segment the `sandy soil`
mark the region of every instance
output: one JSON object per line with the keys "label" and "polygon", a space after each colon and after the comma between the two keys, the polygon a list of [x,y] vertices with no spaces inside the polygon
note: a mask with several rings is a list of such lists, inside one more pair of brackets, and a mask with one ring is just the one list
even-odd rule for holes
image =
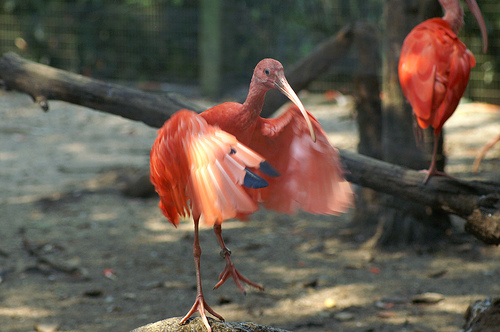
{"label": "sandy soil", "polygon": [[[192,222],[182,223],[177,230],[165,220],[158,209],[156,198],[142,199],[125,197],[121,192],[124,178],[148,167],[149,150],[155,137],[155,130],[131,121],[60,102],[50,102],[51,110],[45,114],[26,96],[11,92],[0,92],[0,318],[0,331],[124,331],[169,317],[184,315],[192,304],[195,294],[194,267],[192,261]],[[212,229],[204,227],[201,232],[203,284],[207,300],[226,320],[251,321],[295,331],[458,331],[463,323],[463,314],[471,301],[498,295],[500,291],[500,251],[495,247],[486,247],[465,234],[462,240],[435,251],[416,248],[393,252],[362,249],[363,238],[349,231],[349,216],[321,217],[302,214],[292,217],[261,211],[249,222],[226,222],[223,227],[226,240],[233,253],[233,262],[245,276],[265,286],[264,293],[249,289],[244,297],[229,280],[220,290],[211,290],[224,266]],[[500,131],[500,112],[478,107],[463,107],[447,123],[446,149],[449,159],[448,173],[465,178],[479,177],[500,181],[500,144],[489,152],[477,176],[469,172],[477,150]],[[356,147],[356,126],[349,108],[325,104],[319,96],[304,96],[305,103],[324,125],[335,145],[353,151]],[[429,292],[440,294],[437,303],[417,304],[412,302],[415,296]]]}

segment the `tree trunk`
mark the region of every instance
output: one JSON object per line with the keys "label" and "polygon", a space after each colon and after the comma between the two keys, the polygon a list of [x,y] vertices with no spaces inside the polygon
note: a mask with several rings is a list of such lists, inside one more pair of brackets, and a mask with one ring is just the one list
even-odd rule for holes
{"label": "tree trunk", "polygon": [[[383,89],[385,97],[382,102],[383,118],[382,129],[382,140],[383,144],[382,155],[384,161],[416,169],[423,169],[428,168],[429,164],[423,152],[418,149],[414,134],[414,121],[411,106],[406,102],[400,87],[398,73],[398,66],[400,50],[405,37],[415,25],[419,23],[419,9],[423,9],[428,2],[427,0],[421,0],[417,3],[412,0],[386,0],[384,11],[386,25],[385,30],[386,39],[384,52],[385,56],[383,67]],[[385,196],[382,201],[384,208],[380,216],[379,227],[382,231],[377,236],[377,244],[383,246],[404,246],[410,244],[430,244],[446,237],[446,233],[451,225],[448,215],[441,211],[436,211],[402,199],[396,196]]]}
{"label": "tree trunk", "polygon": [[[382,159],[382,116],[379,78],[381,61],[379,55],[378,39],[376,26],[366,23],[359,23],[355,25],[353,46],[356,52],[359,63],[357,71],[353,74],[354,92],[354,97],[356,101],[357,122],[359,135],[358,153],[377,159]],[[382,210],[380,203],[381,194],[367,187],[356,187],[356,207],[352,213],[351,225],[363,239],[373,233]]]}

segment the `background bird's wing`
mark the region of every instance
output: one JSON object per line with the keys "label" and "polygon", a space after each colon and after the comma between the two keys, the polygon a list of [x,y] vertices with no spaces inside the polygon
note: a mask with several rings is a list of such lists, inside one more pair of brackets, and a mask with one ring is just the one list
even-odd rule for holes
{"label": "background bird's wing", "polygon": [[446,58],[448,69],[447,87],[440,103],[434,107],[436,108],[434,120],[432,124],[433,128],[440,130],[446,121],[455,111],[466,89],[469,79],[471,68],[475,66],[475,59],[473,55],[459,39],[457,38],[451,47],[451,54]]}
{"label": "background bird's wing", "polygon": [[435,47],[434,31],[427,21],[414,28],[407,36],[404,41],[401,51],[399,65],[399,79],[403,93],[412,106],[421,127],[425,129],[431,124],[432,105],[434,92],[434,86],[436,78],[437,63]]}
{"label": "background bird's wing", "polygon": [[180,217],[189,215],[189,203],[194,217],[200,217],[208,224],[220,223],[241,214],[250,214],[257,210],[257,204],[243,189],[244,185],[255,188],[266,186],[267,182],[250,171],[247,167],[259,168],[260,164],[265,162],[262,157],[238,142],[235,137],[221,130],[217,127],[209,125],[203,118],[194,112],[183,110],[178,112],[168,120],[160,130],[151,152],[151,179],[161,199],[160,206],[165,216],[176,226],[179,222]]}
{"label": "background bird's wing", "polygon": [[260,154],[280,173],[279,177],[267,179],[270,185],[251,194],[267,208],[284,213],[293,214],[299,209],[310,213],[321,214],[338,214],[347,210],[352,204],[352,190],[350,184],[343,178],[343,172],[337,150],[330,145],[325,133],[316,119],[309,113],[310,118],[317,136],[317,143],[312,141],[308,128],[300,110],[293,104],[288,110],[276,119],[259,119],[249,147]]}
{"label": "background bird's wing", "polygon": [[436,130],[440,130],[445,122],[454,112],[464,92],[468,82],[470,70],[476,63],[473,55],[451,30],[444,20],[437,18],[426,21],[415,27],[405,39],[401,52],[399,66],[399,76],[403,93],[411,104],[420,126],[425,129],[430,125]]}

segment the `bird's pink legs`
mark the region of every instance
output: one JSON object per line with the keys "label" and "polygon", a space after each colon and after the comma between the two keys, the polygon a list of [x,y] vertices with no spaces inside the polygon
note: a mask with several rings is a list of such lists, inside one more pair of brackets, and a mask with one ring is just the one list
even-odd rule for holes
{"label": "bird's pink legs", "polygon": [[194,223],[195,226],[194,233],[193,254],[195,262],[196,275],[197,289],[197,295],[194,304],[188,313],[184,317],[179,323],[182,324],[197,310],[200,314],[202,319],[209,332],[212,331],[205,313],[205,310],[222,321],[224,321],[223,317],[218,314],[205,302],[202,289],[201,278],[200,266],[201,248],[199,244],[198,225],[199,227],[199,218],[195,218]]}
{"label": "bird's pink legs", "polygon": [[263,287],[249,280],[240,274],[234,266],[230,258],[231,251],[226,247],[221,233],[221,224],[215,224],[213,228],[216,236],[221,248],[221,254],[225,258],[226,264],[225,269],[221,273],[219,277],[219,282],[213,288],[216,289],[222,285],[229,277],[233,278],[237,287],[241,290],[243,294],[247,294],[241,283],[243,282],[260,290],[264,290]]}
{"label": "bird's pink legs", "polygon": [[488,150],[492,148],[494,145],[500,141],[500,135],[499,135],[490,141],[481,149],[476,158],[473,165],[473,172],[475,173],[477,172],[482,159]]}

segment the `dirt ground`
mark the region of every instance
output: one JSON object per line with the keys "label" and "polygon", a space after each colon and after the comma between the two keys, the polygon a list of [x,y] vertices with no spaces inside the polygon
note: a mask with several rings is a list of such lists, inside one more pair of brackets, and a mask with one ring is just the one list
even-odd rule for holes
{"label": "dirt ground", "polygon": [[[177,230],[166,221],[157,207],[158,198],[143,199],[126,197],[121,192],[124,178],[148,168],[149,150],[155,138],[155,130],[142,124],[61,102],[50,102],[50,112],[44,114],[27,96],[11,92],[0,92],[0,331],[125,331],[166,318],[185,315],[195,298],[195,279],[192,258],[192,222],[182,223]],[[211,290],[224,266],[213,231],[205,226],[201,231],[203,285],[207,302],[228,321],[250,321],[296,331],[458,331],[463,323],[463,314],[471,302],[500,294],[500,252],[498,248],[483,246],[470,236],[462,235],[461,240],[431,252],[422,247],[390,252],[363,248],[364,238],[349,231],[349,216],[325,217],[302,214],[292,217],[261,211],[249,222],[225,222],[222,228],[235,265],[251,280],[264,285],[266,291],[249,290],[244,297],[230,280],[218,290]],[[500,131],[500,111],[466,105],[456,112],[446,125],[446,151],[449,158],[447,172],[461,178],[482,178],[500,181],[500,144],[489,152],[477,176],[470,172],[476,152]],[[304,104],[319,118],[336,146],[355,151],[357,142],[356,126],[351,109],[325,103],[320,95],[304,95]],[[415,297],[426,293],[437,293],[426,298],[429,303],[414,303]],[[462,224],[456,219],[458,233]]]}

